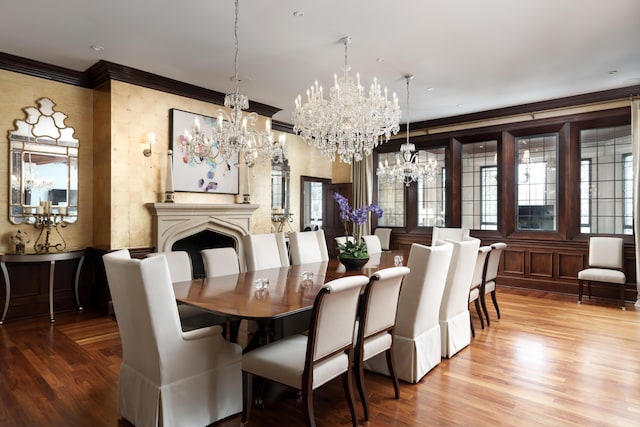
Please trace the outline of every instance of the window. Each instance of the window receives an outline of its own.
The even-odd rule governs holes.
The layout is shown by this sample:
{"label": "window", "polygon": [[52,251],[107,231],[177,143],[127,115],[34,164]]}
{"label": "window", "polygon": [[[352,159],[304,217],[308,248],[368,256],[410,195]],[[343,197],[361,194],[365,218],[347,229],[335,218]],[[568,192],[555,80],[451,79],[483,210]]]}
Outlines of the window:
{"label": "window", "polygon": [[518,163],[517,168],[517,175],[518,179],[517,186],[517,226],[519,230],[556,230],[556,213],[557,207],[556,186],[558,133],[517,138],[516,142]]}
{"label": "window", "polygon": [[464,144],[462,151],[462,226],[471,229],[496,230],[498,221],[498,193],[497,170],[497,140]]}
{"label": "window", "polygon": [[[384,213],[382,217],[377,220],[377,226],[382,227],[400,227],[404,226],[405,214],[404,183],[390,183],[384,180],[378,180],[378,204]],[[383,163],[386,161],[390,164],[395,164],[395,152],[388,153],[378,153],[378,160]]]}
{"label": "window", "polygon": [[584,129],[580,132],[581,168],[581,182],[580,207],[581,229],[582,233],[603,234],[633,234],[633,214],[632,197],[633,179],[631,129],[629,125],[602,128]]}
{"label": "window", "polygon": [[428,165],[428,175],[417,183],[418,191],[417,200],[418,226],[443,226],[446,224],[445,211],[445,171],[444,167],[445,161],[445,147],[440,147],[431,149],[419,151],[419,161]]}

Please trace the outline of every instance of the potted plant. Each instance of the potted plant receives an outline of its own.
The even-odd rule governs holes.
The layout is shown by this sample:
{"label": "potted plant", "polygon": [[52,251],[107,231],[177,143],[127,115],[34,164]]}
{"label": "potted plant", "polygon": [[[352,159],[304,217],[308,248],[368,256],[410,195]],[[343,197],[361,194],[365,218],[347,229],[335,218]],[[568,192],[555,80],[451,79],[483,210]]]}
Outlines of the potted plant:
{"label": "potted plant", "polygon": [[15,253],[18,255],[23,255],[25,251],[26,244],[30,242],[29,236],[26,232],[22,232],[19,228],[14,235],[13,233],[10,237],[11,242],[15,245]]}
{"label": "potted plant", "polygon": [[347,270],[358,270],[364,266],[369,259],[366,244],[362,238],[362,233],[363,227],[368,220],[370,212],[374,214],[379,218],[382,217],[383,211],[377,205],[373,204],[366,205],[356,209],[352,209],[347,198],[336,192],[332,197],[337,201],[340,212],[340,218],[344,225],[345,229],[346,243],[337,245],[339,253],[338,258]]}

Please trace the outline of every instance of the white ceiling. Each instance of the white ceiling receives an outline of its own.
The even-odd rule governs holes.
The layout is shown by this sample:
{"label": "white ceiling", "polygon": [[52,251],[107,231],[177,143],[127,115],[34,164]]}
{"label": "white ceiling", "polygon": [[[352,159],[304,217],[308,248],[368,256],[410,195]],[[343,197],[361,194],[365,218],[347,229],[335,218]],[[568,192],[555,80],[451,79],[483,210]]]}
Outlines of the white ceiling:
{"label": "white ceiling", "polygon": [[[412,122],[451,116],[640,84],[640,0],[429,0],[276,0],[240,0],[239,34],[241,91],[255,101],[283,109],[273,119],[291,123],[291,113],[297,93],[303,94],[316,78],[327,90],[344,64],[344,48],[339,39],[348,34],[353,39],[347,55],[353,72],[359,72],[366,88],[375,77],[399,96],[405,123],[406,93],[405,73],[416,75],[411,84],[410,118]],[[0,0],[0,51],[82,72],[101,59],[225,93],[233,90],[234,38],[234,0],[20,0]],[[91,44],[105,47],[101,52],[90,49]],[[294,11],[304,11],[304,16],[294,17]]]}

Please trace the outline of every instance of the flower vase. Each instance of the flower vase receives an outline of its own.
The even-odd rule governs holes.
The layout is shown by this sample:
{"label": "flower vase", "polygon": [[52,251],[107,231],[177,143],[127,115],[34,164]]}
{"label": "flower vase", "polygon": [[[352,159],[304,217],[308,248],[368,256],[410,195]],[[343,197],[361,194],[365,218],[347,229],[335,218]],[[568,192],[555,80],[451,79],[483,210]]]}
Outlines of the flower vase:
{"label": "flower vase", "polygon": [[23,255],[25,251],[25,244],[23,243],[19,243],[15,244],[15,251],[16,255]]}
{"label": "flower vase", "polygon": [[345,257],[339,256],[338,258],[340,262],[344,265],[347,271],[360,271],[363,267],[369,260],[369,257],[363,258],[359,258]]}

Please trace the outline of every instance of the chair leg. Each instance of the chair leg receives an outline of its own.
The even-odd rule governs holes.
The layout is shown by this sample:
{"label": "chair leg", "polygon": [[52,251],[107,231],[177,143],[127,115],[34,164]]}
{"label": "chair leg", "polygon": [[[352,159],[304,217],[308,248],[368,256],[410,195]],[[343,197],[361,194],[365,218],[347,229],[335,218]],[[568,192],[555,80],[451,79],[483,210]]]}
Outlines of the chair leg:
{"label": "chair leg", "polygon": [[581,304],[582,300],[583,290],[583,280],[579,280],[578,293],[578,299],[577,303],[580,304]]}
{"label": "chair leg", "polygon": [[355,410],[355,399],[353,391],[353,385],[352,372],[350,368],[346,372],[341,375],[342,379],[343,386],[352,418],[352,426],[357,427],[357,418]]}
{"label": "chair leg", "polygon": [[475,338],[475,331],[472,319],[471,318],[470,316],[470,327],[472,335],[472,338]]}
{"label": "chair leg", "polygon": [[362,356],[358,355],[356,358],[356,369],[355,376],[356,384],[359,394],[363,409],[364,416],[364,420],[368,422],[368,402],[366,393],[366,389],[364,383],[364,373],[363,362],[360,361]]}
{"label": "chair leg", "polygon": [[619,287],[619,295],[621,308],[624,312],[626,309],[624,296],[625,292],[625,285],[623,284],[622,283]]}
{"label": "chair leg", "polygon": [[591,291],[592,293],[591,286],[591,281],[587,281],[588,297],[590,300],[591,298]]}
{"label": "chair leg", "polygon": [[302,390],[303,398],[303,407],[305,418],[305,422],[307,427],[314,427],[316,426],[315,422],[315,418],[313,404],[313,390],[310,385],[308,390]]}
{"label": "chair leg", "polygon": [[484,322],[482,314],[480,307],[480,303],[478,298],[474,302],[475,307],[481,324],[481,328],[484,329]]}
{"label": "chair leg", "polygon": [[253,386],[253,375],[244,371],[242,373],[242,385],[243,389],[242,404],[242,411],[241,420],[242,424],[246,424],[248,420],[251,406],[252,402]]}
{"label": "chair leg", "polygon": [[487,326],[490,326],[490,320],[489,315],[486,304],[485,295],[483,291],[480,296],[480,301],[483,312],[487,322]]}
{"label": "chair leg", "polygon": [[500,319],[500,312],[496,296],[496,294],[495,290],[491,292],[492,301],[497,313],[497,318]]}
{"label": "chair leg", "polygon": [[394,388],[395,398],[398,399],[400,398],[399,382],[396,374],[394,357],[393,346],[386,351],[387,367],[390,373]]}

